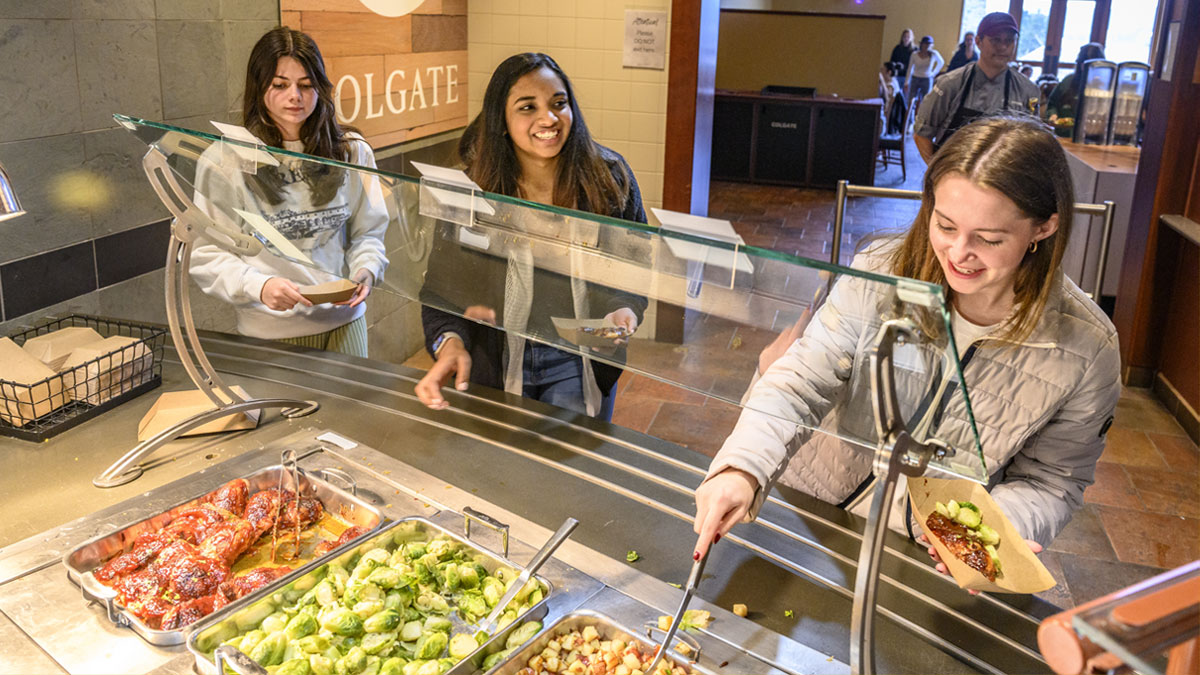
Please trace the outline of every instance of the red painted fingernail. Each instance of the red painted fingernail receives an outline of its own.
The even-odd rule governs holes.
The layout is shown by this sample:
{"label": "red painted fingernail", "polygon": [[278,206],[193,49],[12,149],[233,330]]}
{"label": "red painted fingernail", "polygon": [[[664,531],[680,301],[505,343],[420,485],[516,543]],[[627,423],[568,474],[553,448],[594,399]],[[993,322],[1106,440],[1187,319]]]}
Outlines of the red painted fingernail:
{"label": "red painted fingernail", "polygon": [[696,561],[700,560],[701,555],[699,551],[695,551],[693,555],[693,559]]}
{"label": "red painted fingernail", "polygon": [[715,544],[716,543],[720,541],[721,535],[720,533],[716,533],[714,537],[713,543]]}

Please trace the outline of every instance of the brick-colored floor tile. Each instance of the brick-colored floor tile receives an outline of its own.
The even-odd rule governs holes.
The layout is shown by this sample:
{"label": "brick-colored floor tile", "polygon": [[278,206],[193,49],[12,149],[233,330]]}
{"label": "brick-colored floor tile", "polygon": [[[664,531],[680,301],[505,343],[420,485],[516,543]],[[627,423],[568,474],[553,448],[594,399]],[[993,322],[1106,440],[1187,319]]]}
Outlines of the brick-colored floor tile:
{"label": "brick-colored floor tile", "polygon": [[664,402],[685,403],[697,406],[703,405],[704,395],[680,388],[655,379],[639,375],[635,375],[622,394],[633,397],[652,398]]}
{"label": "brick-colored floor tile", "polygon": [[1200,451],[1195,443],[1185,436],[1177,436],[1148,432],[1147,436],[1158,450],[1172,471],[1192,475],[1195,481],[1195,475],[1200,472]]}
{"label": "brick-colored floor tile", "polygon": [[1095,474],[1095,482],[1084,491],[1084,501],[1088,504],[1096,504],[1135,509],[1142,509],[1143,505],[1124,466],[1111,462],[1101,461],[1097,463]]}
{"label": "brick-colored floor tile", "polygon": [[1145,432],[1114,426],[1108,432],[1106,446],[1100,460],[1130,466],[1138,466],[1150,468],[1166,468],[1166,463]]}
{"label": "brick-colored floor tile", "polygon": [[733,409],[723,409],[713,406],[702,406],[679,403],[663,403],[648,432],[652,435],[678,444],[709,456],[714,456],[732,429],[737,419],[737,412]]}
{"label": "brick-colored floor tile", "polygon": [[1097,506],[1101,520],[1120,561],[1169,569],[1176,567],[1200,558],[1200,520],[1181,516],[1150,513],[1112,507]]}
{"label": "brick-colored floor tile", "polygon": [[1184,436],[1185,431],[1168,411],[1159,403],[1155,400],[1144,400],[1139,398],[1125,397],[1118,402],[1115,418],[1114,427],[1171,435]]}
{"label": "brick-colored floor tile", "polygon": [[1194,474],[1177,472],[1173,469],[1151,469],[1140,467],[1128,467],[1127,471],[1146,509],[1153,512],[1185,516],[1200,519],[1200,501],[1197,497],[1198,493],[1197,478]]}
{"label": "brick-colored floor tile", "polygon": [[1116,560],[1117,556],[1094,505],[1086,505],[1076,513],[1072,519],[1049,545],[1048,549],[1056,552],[1083,555],[1099,559]]}
{"label": "brick-colored floor tile", "polygon": [[658,398],[618,393],[614,405],[613,423],[639,432],[646,433],[662,405],[662,401]]}

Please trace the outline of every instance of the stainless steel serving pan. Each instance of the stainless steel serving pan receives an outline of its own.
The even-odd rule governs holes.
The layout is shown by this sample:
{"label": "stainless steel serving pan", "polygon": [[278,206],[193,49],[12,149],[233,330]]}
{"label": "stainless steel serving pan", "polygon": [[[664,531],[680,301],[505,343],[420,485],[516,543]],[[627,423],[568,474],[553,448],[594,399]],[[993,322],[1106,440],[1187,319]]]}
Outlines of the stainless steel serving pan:
{"label": "stainless steel serving pan", "polygon": [[[656,640],[646,638],[644,630],[641,634],[617,622],[605,614],[589,610],[577,610],[568,614],[524,644],[518,647],[503,661],[488,671],[486,675],[515,675],[527,666],[529,659],[541,653],[551,640],[562,634],[592,626],[597,630],[602,641],[619,638],[628,643],[637,642],[647,651],[653,650],[660,643]],[[671,660],[674,665],[685,668],[691,673],[701,673],[707,675],[716,675],[715,671],[702,666],[672,649],[663,657]],[[699,650],[694,639],[689,636],[682,641],[689,643],[696,652],[691,658],[699,657]]]}
{"label": "stainless steel serving pan", "polygon": [[[282,607],[294,602],[322,579],[330,562],[345,566],[359,552],[397,541],[410,541],[415,533],[426,538],[443,535],[481,555],[481,563],[490,573],[502,566],[518,570],[521,566],[425,518],[409,517],[387,524],[380,531],[366,535],[336,555],[327,556],[311,563],[278,580],[276,584],[237,601],[203,619],[194,626],[186,640],[186,647],[195,656],[196,670],[203,675],[217,675],[213,651],[223,642],[258,625],[262,620]],[[547,603],[554,589],[543,576],[534,575],[542,587],[543,599],[526,613],[486,642],[463,660],[470,660],[483,653],[494,643],[507,639],[510,629],[525,620],[542,620],[547,614]]]}
{"label": "stainless steel serving pan", "polygon": [[[98,536],[69,552],[63,559],[70,580],[81,588],[85,600],[94,601],[105,606],[110,620],[116,625],[130,628],[150,644],[164,646],[184,644],[189,626],[169,631],[153,629],[136,616],[116,604],[114,591],[96,580],[92,572],[111,558],[125,551],[139,535],[157,530],[170,523],[174,509],[197,504],[207,491],[160,513],[114,532]],[[373,529],[385,520],[381,511],[354,495],[356,488],[352,478],[343,472],[331,469],[300,470],[301,494],[318,498],[326,510],[349,524]],[[278,487],[281,475],[286,471],[282,464],[266,467],[243,477],[248,481],[250,494]],[[334,485],[329,478],[335,478],[347,484],[345,489]],[[265,588],[271,588],[282,582],[278,580]],[[284,485],[290,485],[290,478],[284,477]]]}

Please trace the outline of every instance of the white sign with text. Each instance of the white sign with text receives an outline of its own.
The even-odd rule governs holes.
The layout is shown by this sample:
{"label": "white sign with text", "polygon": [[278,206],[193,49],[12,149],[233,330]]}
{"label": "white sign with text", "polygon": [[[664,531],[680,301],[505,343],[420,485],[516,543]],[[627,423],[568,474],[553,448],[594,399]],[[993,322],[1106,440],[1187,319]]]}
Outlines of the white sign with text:
{"label": "white sign with text", "polygon": [[667,29],[667,12],[626,9],[625,14],[625,33],[623,63],[624,67],[643,68],[665,70],[668,34]]}

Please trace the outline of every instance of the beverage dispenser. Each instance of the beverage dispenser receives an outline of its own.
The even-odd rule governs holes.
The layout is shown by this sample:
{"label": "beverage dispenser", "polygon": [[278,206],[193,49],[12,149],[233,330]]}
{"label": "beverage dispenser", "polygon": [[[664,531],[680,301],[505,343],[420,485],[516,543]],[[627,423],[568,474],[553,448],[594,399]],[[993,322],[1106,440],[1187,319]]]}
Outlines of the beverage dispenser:
{"label": "beverage dispenser", "polygon": [[1076,75],[1083,78],[1082,91],[1076,106],[1076,120],[1073,140],[1077,143],[1104,144],[1108,141],[1109,125],[1115,89],[1117,64],[1103,59],[1093,59],[1083,62],[1082,72]]}
{"label": "beverage dispenser", "polygon": [[1142,107],[1147,94],[1150,66],[1139,62],[1123,62],[1117,67],[1115,93],[1108,138],[1108,143],[1115,145],[1137,145],[1138,129]]}

